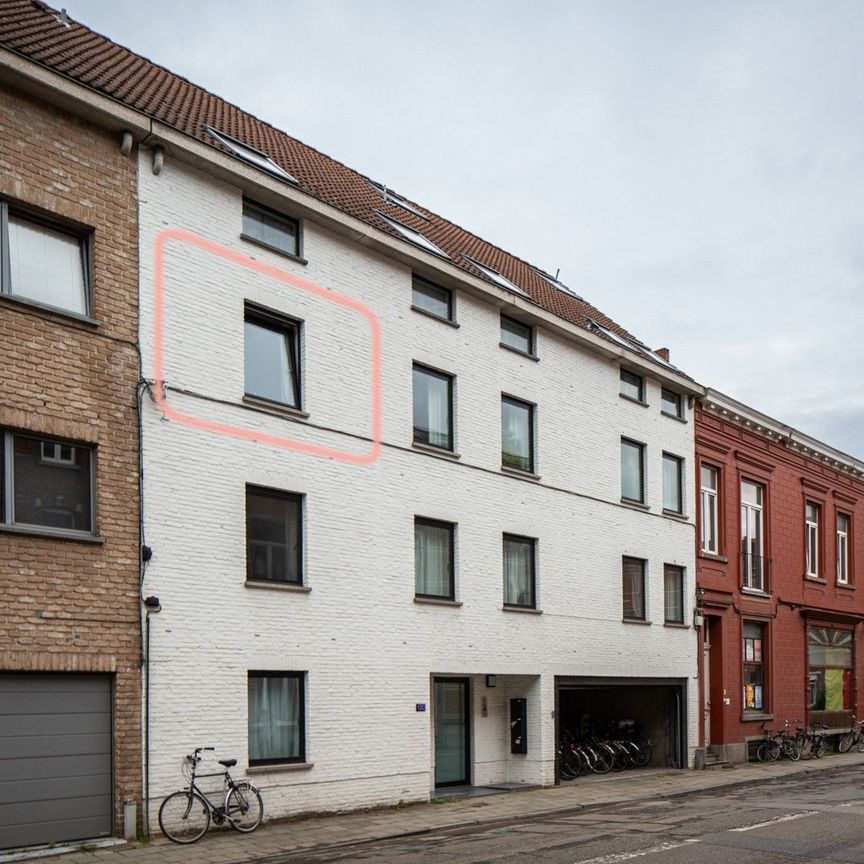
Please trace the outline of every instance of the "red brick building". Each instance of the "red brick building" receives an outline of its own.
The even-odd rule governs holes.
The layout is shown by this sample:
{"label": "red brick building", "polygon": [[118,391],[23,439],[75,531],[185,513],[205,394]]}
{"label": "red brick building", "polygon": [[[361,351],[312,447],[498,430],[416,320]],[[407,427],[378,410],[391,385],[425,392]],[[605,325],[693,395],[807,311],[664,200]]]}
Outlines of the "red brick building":
{"label": "red brick building", "polygon": [[786,720],[824,724],[836,732],[849,729],[852,715],[864,716],[864,627],[864,587],[860,562],[864,559],[864,464],[711,389],[696,408],[697,503],[697,624],[702,617],[700,666],[703,706],[700,734],[707,760],[745,761],[749,743],[762,738],[762,724],[778,729]]}

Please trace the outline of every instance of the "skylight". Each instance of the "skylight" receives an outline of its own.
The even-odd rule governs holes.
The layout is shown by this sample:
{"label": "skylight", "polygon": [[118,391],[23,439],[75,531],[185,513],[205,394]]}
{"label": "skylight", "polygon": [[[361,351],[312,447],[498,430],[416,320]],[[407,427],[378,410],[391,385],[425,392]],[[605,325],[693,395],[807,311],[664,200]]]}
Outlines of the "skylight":
{"label": "skylight", "polygon": [[646,348],[645,351],[648,356],[655,361],[668,368],[678,371],[676,367],[662,357],[656,352]]}
{"label": "skylight", "polygon": [[299,186],[299,181],[279,166],[269,157],[257,150],[205,125],[205,131],[222,144],[235,156],[271,174]]}
{"label": "skylight", "polygon": [[393,205],[401,208],[415,216],[428,222],[429,218],[419,211],[400,196],[390,190],[384,185],[370,181],[375,188],[381,195],[384,201]]}
{"label": "skylight", "polygon": [[601,333],[623,347],[635,352],[637,349],[635,345],[594,320],[589,318],[588,320],[593,327]]}
{"label": "skylight", "polygon": [[580,301],[584,302],[584,298],[578,294],[573,290],[557,279],[550,276],[542,271],[532,267],[532,270],[556,289]]}
{"label": "skylight", "polygon": [[463,252],[462,257],[483,274],[488,279],[508,291],[519,294],[520,296],[529,297],[527,293],[512,283],[496,271],[480,263]]}
{"label": "skylight", "polygon": [[449,258],[447,254],[425,237],[412,229],[386,216],[378,211],[374,211],[381,218],[391,227],[407,240],[418,246],[442,257]]}

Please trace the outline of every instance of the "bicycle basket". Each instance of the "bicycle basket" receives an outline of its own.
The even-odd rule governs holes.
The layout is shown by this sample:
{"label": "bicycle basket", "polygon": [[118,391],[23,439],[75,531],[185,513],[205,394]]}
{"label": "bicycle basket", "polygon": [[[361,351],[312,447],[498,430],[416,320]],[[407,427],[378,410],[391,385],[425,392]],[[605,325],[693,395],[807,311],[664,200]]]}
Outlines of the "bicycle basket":
{"label": "bicycle basket", "polygon": [[181,765],[181,773],[184,779],[187,783],[191,783],[193,766],[195,762],[194,758],[187,755],[182,758]]}

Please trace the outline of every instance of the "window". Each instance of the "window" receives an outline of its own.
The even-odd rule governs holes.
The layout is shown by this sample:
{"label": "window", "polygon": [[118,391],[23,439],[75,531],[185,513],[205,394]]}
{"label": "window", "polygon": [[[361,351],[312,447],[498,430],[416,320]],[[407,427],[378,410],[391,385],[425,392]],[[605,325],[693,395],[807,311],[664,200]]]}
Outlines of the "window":
{"label": "window", "polygon": [[850,517],[844,514],[838,513],[836,526],[837,536],[837,580],[838,584],[849,584],[849,537]]}
{"label": "window", "polygon": [[701,550],[710,554],[719,554],[718,538],[719,534],[718,517],[718,485],[719,473],[717,469],[703,465],[700,470],[701,496]]}
{"label": "window", "polygon": [[663,458],[663,509],[679,514],[683,512],[683,460],[678,457],[664,453]]}
{"label": "window", "polygon": [[245,315],[245,394],[300,409],[300,366],[299,339],[300,323],[283,316],[247,304]]}
{"label": "window", "polygon": [[453,295],[451,290],[434,284],[414,275],[412,287],[412,304],[413,308],[438,318],[449,321],[453,321]]}
{"label": "window", "polygon": [[206,125],[204,129],[233,155],[277,177],[288,181],[299,186],[298,180],[278,165],[267,155],[227,135]]}
{"label": "window", "polygon": [[0,431],[0,524],[56,529],[65,532],[93,533],[93,479],[92,449],[88,446],[32,437],[26,435]]}
{"label": "window", "polygon": [[644,503],[644,445],[627,439],[621,438],[621,495],[624,500]]}
{"label": "window", "polygon": [[524,291],[504,277],[498,272],[490,267],[482,264],[474,258],[463,253],[462,257],[490,281],[506,290],[517,294],[524,297],[530,296]]}
{"label": "window", "polygon": [[764,711],[766,706],[764,676],[765,652],[764,625],[750,622],[744,622],[743,629],[743,707],[745,711]]}
{"label": "window", "polygon": [[534,405],[504,396],[501,403],[502,466],[527,472],[534,472],[534,445],[533,441]]}
{"label": "window", "polygon": [[805,523],[806,575],[811,578],[819,578],[819,534],[820,506],[811,502],[805,502]]}
{"label": "window", "polygon": [[402,237],[412,243],[426,250],[435,254],[449,259],[449,256],[435,244],[420,233],[397,221],[375,210],[377,215]]}
{"label": "window", "polygon": [[645,598],[645,568],[646,564],[645,560],[624,556],[622,562],[623,619],[646,621]]}
{"label": "window", "polygon": [[246,495],[247,580],[295,584],[302,584],[302,496],[280,491],[251,486],[246,486]]}
{"label": "window", "polygon": [[281,215],[260,205],[244,200],[242,218],[242,237],[252,240],[276,251],[299,257],[300,253],[300,233],[298,220]]}
{"label": "window", "polygon": [[[851,631],[825,627],[808,627],[808,674],[809,688],[808,699],[810,711],[847,711],[853,708],[853,635]],[[821,717],[811,718],[811,722],[823,721]]]}
{"label": "window", "polygon": [[502,314],[500,324],[500,344],[521,353],[534,356],[533,336],[533,328],[528,325]]}
{"label": "window", "polygon": [[22,298],[84,316],[89,315],[89,257],[87,237],[83,234],[17,211],[0,201],[0,293]]}
{"label": "window", "polygon": [[763,506],[764,490],[762,486],[748,481],[741,481],[741,538],[743,581],[744,587],[762,591],[766,590],[763,526]]}
{"label": "window", "polygon": [[451,523],[415,517],[415,594],[419,597],[454,599],[454,525]]}
{"label": "window", "polygon": [[426,444],[448,450],[453,450],[452,398],[452,376],[429,369],[415,364],[413,368],[413,442]]}
{"label": "window", "polygon": [[666,623],[684,623],[684,567],[664,564],[664,619]]}
{"label": "window", "polygon": [[379,192],[384,202],[398,207],[415,216],[428,222],[429,218],[413,206],[405,199],[382,184],[370,181],[371,185]]}
{"label": "window", "polygon": [[624,369],[620,369],[620,394],[625,397],[640,402],[644,402],[644,380],[641,376]]}
{"label": "window", "polygon": [[683,401],[681,395],[662,387],[661,396],[661,409],[662,413],[682,419],[683,419]]}
{"label": "window", "polygon": [[503,540],[504,605],[531,608],[535,607],[535,539],[504,534]]}
{"label": "window", "polygon": [[249,766],[305,761],[305,672],[295,672],[249,671],[248,676],[248,730]]}

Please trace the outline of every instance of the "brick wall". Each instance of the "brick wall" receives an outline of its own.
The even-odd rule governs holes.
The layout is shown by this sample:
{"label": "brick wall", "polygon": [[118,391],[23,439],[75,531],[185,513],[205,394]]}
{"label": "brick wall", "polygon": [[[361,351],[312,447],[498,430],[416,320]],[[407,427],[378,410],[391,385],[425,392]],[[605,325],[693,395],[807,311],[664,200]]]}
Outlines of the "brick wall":
{"label": "brick wall", "polygon": [[114,675],[115,811],[117,830],[122,827],[122,802],[141,798],[141,752],[138,432],[135,388],[139,375],[137,349],[137,207],[135,158],[119,154],[119,133],[110,133],[15,90],[3,89],[0,117],[0,197],[91,230],[92,313],[98,324],[79,321],[0,296],[0,428],[77,440],[95,445],[95,522],[99,543],[0,532],[0,671],[106,672]]}

